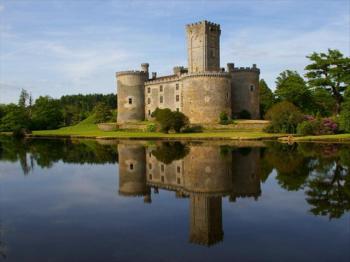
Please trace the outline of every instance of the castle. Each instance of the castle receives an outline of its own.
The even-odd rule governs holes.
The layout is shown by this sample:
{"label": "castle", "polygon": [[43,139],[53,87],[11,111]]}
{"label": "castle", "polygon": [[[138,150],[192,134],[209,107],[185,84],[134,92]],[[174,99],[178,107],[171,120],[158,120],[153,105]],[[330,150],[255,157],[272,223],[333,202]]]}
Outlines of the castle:
{"label": "castle", "polygon": [[129,122],[149,120],[153,111],[157,108],[167,108],[183,112],[189,119],[191,123],[218,123],[220,113],[225,112],[230,116],[237,117],[244,110],[248,111],[253,119],[259,119],[259,77],[260,71],[254,63],[252,67],[235,67],[233,63],[228,63],[226,70],[220,67],[220,36],[221,32],[220,25],[206,21],[186,25],[187,41],[188,67],[179,66],[173,67],[173,75],[158,77],[154,71],[150,79],[148,63],[142,63],[140,71],[122,71],[116,73],[118,93],[118,116],[117,120],[118,124]]}

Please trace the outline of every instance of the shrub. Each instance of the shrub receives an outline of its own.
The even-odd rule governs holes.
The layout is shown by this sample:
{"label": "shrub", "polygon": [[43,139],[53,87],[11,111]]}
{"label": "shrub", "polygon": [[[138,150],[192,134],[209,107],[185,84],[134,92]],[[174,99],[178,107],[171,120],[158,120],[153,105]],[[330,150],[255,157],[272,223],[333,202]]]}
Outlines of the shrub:
{"label": "shrub", "polygon": [[265,116],[265,118],[271,121],[270,125],[265,129],[265,131],[273,133],[277,132],[294,133],[296,132],[297,125],[303,121],[303,116],[300,110],[296,106],[291,103],[287,101],[283,101],[276,104],[269,109]]}
{"label": "shrub", "polygon": [[315,132],[315,126],[314,121],[306,121],[308,120],[301,122],[297,127],[297,133],[301,135],[313,135]]}
{"label": "shrub", "polygon": [[155,124],[148,124],[146,128],[146,131],[149,132],[156,132],[157,128]]}
{"label": "shrub", "polygon": [[344,102],[343,102],[341,111],[339,119],[340,127],[341,130],[345,132],[350,133],[350,98],[347,98],[349,99]]}
{"label": "shrub", "polygon": [[191,126],[185,127],[182,131],[182,133],[198,133],[203,132],[203,127],[199,125],[193,125],[195,126]]}
{"label": "shrub", "polygon": [[225,112],[221,112],[219,118],[219,124],[223,125],[227,125],[233,123],[233,121],[229,118],[227,113]]}
{"label": "shrub", "polygon": [[23,128],[17,128],[13,130],[12,135],[17,138],[22,138],[27,134],[31,134],[31,131],[29,129]]}
{"label": "shrub", "polygon": [[247,110],[243,109],[245,110],[240,111],[239,114],[239,119],[251,119],[251,113]]}
{"label": "shrub", "polygon": [[158,108],[152,113],[152,117],[155,117],[156,121],[160,124],[160,128],[162,132],[168,133],[170,129],[174,129],[175,132],[180,132],[182,128],[188,126],[189,122],[187,116],[180,112],[176,111],[172,111],[168,108],[164,109],[160,109]]}

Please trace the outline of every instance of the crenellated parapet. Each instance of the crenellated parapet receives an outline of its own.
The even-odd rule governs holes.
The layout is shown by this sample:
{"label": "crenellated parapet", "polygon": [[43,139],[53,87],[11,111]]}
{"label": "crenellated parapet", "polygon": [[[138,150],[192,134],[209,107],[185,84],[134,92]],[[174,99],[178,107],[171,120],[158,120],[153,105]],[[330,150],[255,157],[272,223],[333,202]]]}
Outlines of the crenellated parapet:
{"label": "crenellated parapet", "polygon": [[201,21],[195,23],[191,23],[186,25],[186,28],[189,29],[192,27],[194,27],[204,25],[212,27],[214,29],[220,30],[220,24],[215,23],[205,20]]}
{"label": "crenellated parapet", "polygon": [[196,73],[197,72],[193,73],[188,73],[181,75],[181,79],[187,78],[202,77],[218,77],[222,78],[222,77],[226,78],[230,78],[231,77],[229,73],[227,72],[200,72]]}
{"label": "crenellated parapet", "polygon": [[149,85],[161,83],[177,81],[179,80],[179,76],[175,75],[172,75],[168,76],[160,77],[150,80],[146,81],[145,84],[146,86]]}
{"label": "crenellated parapet", "polygon": [[251,67],[235,67],[233,63],[228,63],[227,66],[228,71],[231,72],[247,72],[260,73],[260,69],[258,68],[257,68],[256,64],[252,64],[254,65]]}
{"label": "crenellated parapet", "polygon": [[126,71],[122,71],[116,72],[116,77],[127,75],[138,75],[143,76],[147,74],[148,74],[148,72],[137,70],[128,70]]}

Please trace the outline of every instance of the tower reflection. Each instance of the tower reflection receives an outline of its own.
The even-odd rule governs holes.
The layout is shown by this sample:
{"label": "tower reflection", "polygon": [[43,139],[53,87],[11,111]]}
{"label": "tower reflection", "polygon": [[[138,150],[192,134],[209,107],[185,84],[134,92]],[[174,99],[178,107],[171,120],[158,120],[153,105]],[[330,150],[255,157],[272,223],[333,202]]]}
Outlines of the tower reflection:
{"label": "tower reflection", "polygon": [[256,199],[261,195],[260,180],[258,175],[260,152],[260,148],[224,148],[220,146],[203,143],[199,144],[193,144],[189,147],[180,143],[159,143],[154,146],[145,147],[141,144],[122,142],[118,145],[119,161],[119,194],[125,196],[143,196],[146,203],[151,201],[151,187],[156,194],[159,188],[176,192],[176,198],[189,198],[190,206],[190,225],[189,242],[197,244],[210,246],[223,240],[224,235],[222,219],[222,198],[227,196],[231,202],[240,197],[252,197]]}

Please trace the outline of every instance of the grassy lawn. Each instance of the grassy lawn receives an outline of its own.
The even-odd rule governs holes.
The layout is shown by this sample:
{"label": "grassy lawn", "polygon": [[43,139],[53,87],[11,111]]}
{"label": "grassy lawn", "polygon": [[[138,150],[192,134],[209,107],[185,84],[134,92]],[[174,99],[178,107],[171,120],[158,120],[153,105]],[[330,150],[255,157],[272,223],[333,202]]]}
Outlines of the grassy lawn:
{"label": "grassy lawn", "polygon": [[350,143],[350,134],[337,134],[335,135],[328,135],[312,136],[294,137],[293,136],[293,141],[349,141]]}

